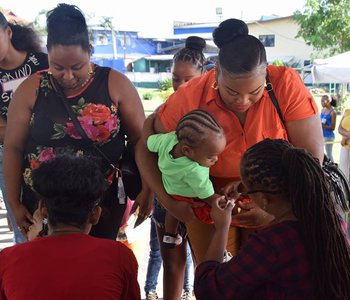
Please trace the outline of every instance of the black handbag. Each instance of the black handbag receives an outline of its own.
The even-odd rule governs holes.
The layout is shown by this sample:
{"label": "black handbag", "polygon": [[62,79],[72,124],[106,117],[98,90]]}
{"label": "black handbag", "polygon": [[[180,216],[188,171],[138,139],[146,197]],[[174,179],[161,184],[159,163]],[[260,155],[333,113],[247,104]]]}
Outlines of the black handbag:
{"label": "black handbag", "polygon": [[87,135],[78,120],[76,115],[66,99],[63,92],[55,81],[54,77],[50,77],[52,83],[59,97],[69,116],[72,121],[75,128],[82,138],[88,142],[100,155],[109,165],[109,170],[106,177],[110,184],[116,179],[118,184],[118,196],[120,204],[125,203],[125,196],[127,196],[134,201],[142,189],[142,184],[140,174],[135,159],[134,146],[127,141],[125,149],[119,161],[118,166],[114,165],[104,152],[97,146],[93,142]]}
{"label": "black handbag", "polygon": [[127,142],[125,150],[122,155],[122,157],[119,163],[119,168],[121,171],[124,185],[125,193],[129,198],[134,200],[142,190],[142,185],[141,178],[135,159],[135,154],[134,147],[131,143]]}

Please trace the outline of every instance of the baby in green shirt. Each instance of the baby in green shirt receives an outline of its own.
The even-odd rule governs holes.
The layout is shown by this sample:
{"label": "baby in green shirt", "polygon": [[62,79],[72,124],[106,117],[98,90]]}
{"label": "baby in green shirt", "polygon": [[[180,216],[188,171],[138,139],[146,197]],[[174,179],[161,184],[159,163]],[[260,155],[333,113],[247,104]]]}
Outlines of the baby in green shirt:
{"label": "baby in green shirt", "polygon": [[[209,167],[213,166],[216,162],[219,154],[223,151],[226,145],[226,139],[222,128],[211,114],[203,110],[193,110],[182,117],[178,123],[176,130],[168,133],[151,135],[147,140],[147,146],[150,152],[158,152],[158,165],[162,175],[162,179],[165,190],[174,198],[181,201],[193,202],[196,199],[206,202],[207,205],[193,209],[197,218],[206,223],[213,223],[210,214],[210,209],[211,201],[221,195],[215,194],[213,185],[209,178]],[[171,215],[167,213],[165,219],[165,234],[163,240],[164,246],[171,248],[182,243],[182,237],[177,233],[178,224],[178,220]]]}

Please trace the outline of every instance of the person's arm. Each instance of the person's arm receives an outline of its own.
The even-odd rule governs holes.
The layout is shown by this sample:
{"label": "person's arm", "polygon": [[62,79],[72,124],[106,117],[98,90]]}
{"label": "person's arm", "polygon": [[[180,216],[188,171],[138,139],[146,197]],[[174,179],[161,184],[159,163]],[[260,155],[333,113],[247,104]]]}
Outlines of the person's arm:
{"label": "person's arm", "polygon": [[32,216],[20,201],[23,157],[24,147],[29,130],[29,125],[32,114],[32,110],[36,99],[36,91],[38,79],[37,75],[32,75],[21,84],[13,95],[11,102],[9,106],[7,123],[5,136],[4,147],[3,169],[7,198],[18,226],[28,228],[33,221]]}
{"label": "person's arm", "polygon": [[0,144],[3,144],[5,135],[6,127],[6,122],[5,118],[4,118],[0,116]]}
{"label": "person's arm", "polygon": [[342,124],[341,126],[344,117],[343,116],[339,124],[338,129],[339,135],[340,133],[343,137],[347,138],[350,138],[350,131],[348,131],[342,127]]}
{"label": "person's arm", "polygon": [[143,106],[137,91],[128,78],[124,75],[114,70],[110,70],[108,86],[109,88],[109,93],[113,102],[116,104],[120,112],[121,122],[125,130],[128,137],[128,141],[135,145],[136,145],[138,141],[141,136],[143,124],[145,120],[145,116]]}
{"label": "person's arm", "polygon": [[293,146],[306,149],[315,157],[319,159],[321,165],[324,157],[323,140],[321,124],[319,120],[319,116],[316,114],[312,116],[305,119],[287,122],[286,125],[289,140]]}
{"label": "person's arm", "polygon": [[204,258],[205,261],[213,261],[222,262],[224,253],[226,246],[229,229],[231,222],[231,218],[233,207],[234,207],[231,201],[228,201],[225,207],[221,207],[220,202],[225,201],[225,196],[221,196],[212,201],[212,206],[210,215],[214,221],[215,230],[214,234]]}
{"label": "person's arm", "polygon": [[[145,116],[143,106],[137,91],[129,79],[124,75],[114,70],[111,70],[109,76],[109,81],[108,83],[109,91],[112,101],[116,104],[120,111],[121,121],[128,137],[128,141],[135,146],[135,159],[140,151],[140,149],[138,142],[140,140],[142,131],[143,124],[145,120]],[[151,210],[151,206],[153,197],[153,192],[150,190],[141,173],[142,190],[136,199],[148,199],[139,201],[145,205],[142,209],[146,210],[145,217],[148,215]],[[140,166],[136,158],[136,160],[139,170]]]}
{"label": "person's arm", "polygon": [[153,125],[156,117],[156,113],[152,113],[152,114],[148,116],[144,123],[142,131],[142,139],[143,143],[147,145],[147,141],[149,137],[150,136],[156,133],[155,132]]}
{"label": "person's arm", "polygon": [[195,294],[198,299],[237,299],[243,297],[247,297],[247,289],[252,291],[265,284],[274,272],[276,259],[275,252],[268,241],[261,239],[256,235],[248,239],[239,251],[238,255],[226,263],[220,263],[222,262],[227,236],[227,232],[229,225],[229,216],[232,209],[232,205],[225,210],[221,209],[216,205],[212,210],[211,216],[214,220],[215,232],[205,256],[205,260],[196,268],[195,275],[194,288]]}
{"label": "person's arm", "polygon": [[[136,159],[140,168],[140,172],[150,189],[156,193],[159,201],[174,217],[183,222],[188,222],[195,218],[191,205],[189,203],[182,201],[176,201],[170,196],[166,192],[163,185],[161,177],[161,173],[158,167],[157,160],[157,155],[149,151],[148,150],[145,142],[141,138],[138,144],[140,151],[136,153]],[[146,121],[144,125],[148,127],[143,129],[145,138],[148,134],[165,133],[166,131],[162,125],[158,115],[153,114]]]}
{"label": "person's arm", "polygon": [[293,146],[303,148],[310,152],[314,157],[318,158],[321,165],[324,157],[324,149],[322,129],[317,106],[312,96],[304,84],[299,74],[294,69],[290,68],[270,66],[272,73],[272,77],[270,78],[274,87],[275,94],[283,115],[289,140]]}

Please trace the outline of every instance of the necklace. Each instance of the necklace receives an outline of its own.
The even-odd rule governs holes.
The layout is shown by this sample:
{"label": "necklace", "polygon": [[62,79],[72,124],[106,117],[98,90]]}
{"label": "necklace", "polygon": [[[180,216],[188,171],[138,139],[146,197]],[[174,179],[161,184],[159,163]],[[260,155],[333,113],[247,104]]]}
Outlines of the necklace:
{"label": "necklace", "polygon": [[88,71],[88,76],[85,81],[81,84],[81,88],[84,88],[88,83],[93,76],[94,72],[93,69],[90,69],[89,73]]}

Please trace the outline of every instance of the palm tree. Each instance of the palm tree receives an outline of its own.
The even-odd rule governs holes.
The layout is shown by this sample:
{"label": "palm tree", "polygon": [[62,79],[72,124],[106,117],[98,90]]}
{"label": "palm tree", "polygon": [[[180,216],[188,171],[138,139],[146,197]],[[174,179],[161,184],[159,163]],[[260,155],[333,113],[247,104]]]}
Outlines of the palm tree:
{"label": "palm tree", "polygon": [[107,17],[103,16],[102,19],[101,25],[104,29],[108,29],[111,30],[112,39],[113,55],[113,59],[117,59],[118,58],[117,51],[117,46],[116,41],[115,30],[112,21],[113,18],[111,17]]}

